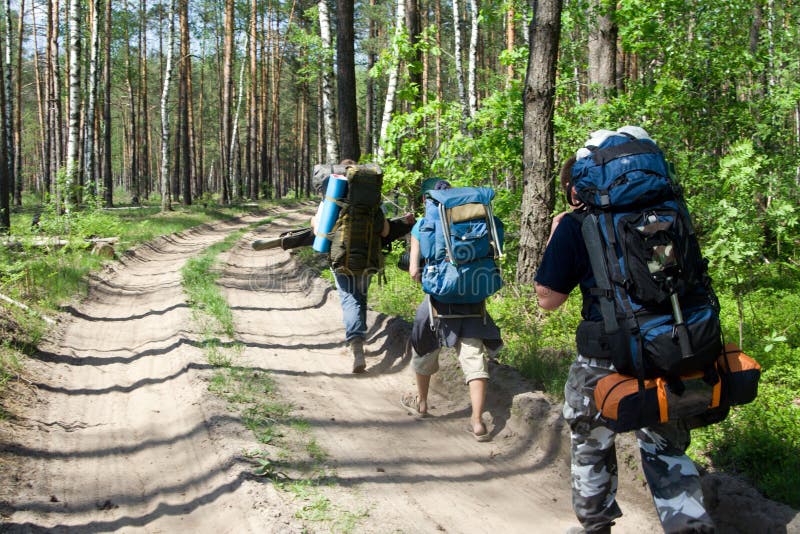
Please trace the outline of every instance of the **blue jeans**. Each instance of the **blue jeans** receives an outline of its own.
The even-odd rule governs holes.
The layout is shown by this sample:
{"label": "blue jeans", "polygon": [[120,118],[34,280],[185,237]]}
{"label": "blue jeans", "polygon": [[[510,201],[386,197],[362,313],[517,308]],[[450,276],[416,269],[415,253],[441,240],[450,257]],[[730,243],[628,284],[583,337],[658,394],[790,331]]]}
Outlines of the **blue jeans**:
{"label": "blue jeans", "polygon": [[347,341],[360,337],[365,337],[367,330],[366,320],[367,302],[367,293],[371,278],[371,274],[355,275],[350,275],[334,273],[334,277],[338,293],[340,298]]}

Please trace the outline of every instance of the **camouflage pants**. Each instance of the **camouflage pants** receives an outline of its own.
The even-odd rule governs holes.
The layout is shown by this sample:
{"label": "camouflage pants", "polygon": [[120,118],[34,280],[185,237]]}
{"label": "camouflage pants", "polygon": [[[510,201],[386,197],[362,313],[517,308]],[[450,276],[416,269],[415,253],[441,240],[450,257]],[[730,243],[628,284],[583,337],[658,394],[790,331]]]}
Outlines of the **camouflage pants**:
{"label": "camouflage pants", "polygon": [[[603,425],[595,405],[593,393],[598,380],[615,371],[610,361],[586,358],[578,356],[570,369],[565,390],[564,416],[571,429],[572,459],[572,481],[573,509],[587,533],[606,526],[623,514],[616,501],[617,483],[617,461],[615,447],[615,432]],[[669,533],[688,532],[713,532],[713,523],[704,507],[698,471],[685,453],[690,441],[689,432],[683,424],[671,423],[636,430],[645,475],[664,531]]]}

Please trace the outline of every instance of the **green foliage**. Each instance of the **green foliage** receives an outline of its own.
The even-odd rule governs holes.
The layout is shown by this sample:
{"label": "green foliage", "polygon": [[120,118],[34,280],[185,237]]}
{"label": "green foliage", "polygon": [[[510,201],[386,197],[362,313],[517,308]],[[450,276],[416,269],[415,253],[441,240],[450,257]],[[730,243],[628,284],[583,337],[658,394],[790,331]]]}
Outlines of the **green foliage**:
{"label": "green foliage", "polygon": [[397,268],[397,261],[402,251],[402,247],[398,247],[386,257],[386,282],[373,279],[368,295],[369,299],[369,304],[377,310],[390,315],[401,317],[409,321],[413,320],[417,306],[422,300],[424,295],[419,285],[411,279],[408,273]]}
{"label": "green foliage", "polygon": [[556,397],[562,396],[568,368],[574,354],[574,329],[577,324],[574,308],[570,305],[551,313],[545,314],[535,306],[536,301],[535,290],[530,287],[507,284],[499,294],[487,301],[487,309],[501,330],[505,346],[499,354],[499,360],[519,370],[522,375],[531,380],[536,387]]}
{"label": "green foliage", "polygon": [[759,200],[765,187],[760,179],[761,158],[755,157],[751,141],[744,141],[733,146],[729,155],[720,161],[720,175],[717,202],[705,204],[705,210],[693,210],[707,214],[707,225],[710,229],[704,251],[711,263],[715,280],[741,283],[743,272],[751,271],[755,262],[760,256],[764,238],[764,211],[760,209]]}
{"label": "green foliage", "polygon": [[701,447],[709,459],[718,467],[742,474],[753,481],[768,497],[788,504],[796,508],[800,506],[800,488],[791,474],[800,472],[800,456],[796,455],[800,447],[800,400],[785,388],[777,387],[767,380],[760,385],[758,397],[753,403],[733,409],[731,415],[724,421],[716,425],[694,432],[695,448]]}

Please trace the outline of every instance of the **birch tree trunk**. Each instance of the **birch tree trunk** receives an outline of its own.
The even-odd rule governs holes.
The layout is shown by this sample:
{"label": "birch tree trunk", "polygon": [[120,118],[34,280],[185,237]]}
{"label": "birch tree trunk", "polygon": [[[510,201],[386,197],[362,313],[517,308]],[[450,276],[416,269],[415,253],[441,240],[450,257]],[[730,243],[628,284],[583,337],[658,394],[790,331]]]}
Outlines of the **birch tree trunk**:
{"label": "birch tree trunk", "polygon": [[399,65],[399,40],[402,33],[405,20],[405,0],[397,0],[397,4],[395,33],[392,48],[392,66],[389,73],[389,79],[387,83],[387,89],[380,131],[379,144],[377,153],[379,162],[382,161],[385,155],[385,142],[391,117],[394,110],[394,100],[397,89]]}
{"label": "birch tree trunk", "polygon": [[89,81],[89,90],[86,118],[84,161],[84,174],[91,194],[95,197],[99,196],[98,180],[95,175],[95,127],[96,105],[99,80],[98,69],[99,56],[98,52],[99,36],[98,24],[99,12],[99,0],[93,0],[93,15],[91,23],[90,42]]}
{"label": "birch tree trunk", "polygon": [[[0,128],[0,234],[6,234],[10,229],[10,199],[11,185],[7,163],[8,159],[7,154],[8,141],[6,138],[9,132],[4,128]],[[0,111],[3,116],[2,118],[5,122],[6,106],[6,90],[0,91]],[[3,55],[0,54],[0,71],[2,71],[4,62]]]}
{"label": "birch tree trunk", "polygon": [[233,82],[232,70],[233,66],[233,42],[234,0],[225,0],[224,29],[223,87],[222,110],[222,149],[223,191],[222,197],[223,203],[228,203],[230,199],[229,183],[230,177],[229,172],[232,159],[230,149],[232,138],[232,104]]}
{"label": "birch tree trunk", "polygon": [[476,81],[477,71],[477,52],[479,32],[479,13],[478,0],[470,0],[471,25],[469,51],[468,80],[468,108],[470,117],[474,117],[477,110],[478,102]]}
{"label": "birch tree trunk", "polygon": [[169,179],[169,113],[168,106],[169,88],[171,80],[173,64],[173,53],[175,33],[175,24],[174,20],[175,4],[175,0],[171,1],[168,15],[169,19],[168,41],[166,54],[167,56],[160,104],[161,120],[161,165],[160,178],[161,212],[171,210]]}
{"label": "birch tree trunk", "polygon": [[38,34],[38,28],[36,20],[36,9],[31,9],[32,25],[32,31],[34,47],[33,54],[35,81],[38,106],[39,124],[41,143],[40,152],[41,168],[41,189],[42,197],[46,202],[49,192],[49,147],[47,140],[49,137],[48,130],[46,126],[46,107],[45,96],[46,88],[43,92],[43,87],[39,57]]}
{"label": "birch tree trunk", "polygon": [[334,110],[333,106],[332,67],[331,61],[332,57],[331,32],[327,0],[319,0],[318,5],[320,30],[324,59],[321,76],[322,86],[322,105],[324,121],[325,151],[325,163],[334,164],[339,162],[336,140]]}
{"label": "birch tree trunk", "polygon": [[460,24],[459,4],[458,0],[452,0],[453,21],[454,29],[454,51],[456,74],[458,88],[459,102],[463,109],[468,109],[467,102],[466,92],[464,84],[464,77],[462,61],[462,52]]}
{"label": "birch tree trunk", "polygon": [[68,133],[66,177],[64,194],[65,212],[69,213],[74,193],[74,185],[78,176],[80,162],[79,157],[80,124],[81,106],[81,80],[80,76],[81,68],[80,54],[81,50],[80,27],[81,22],[80,13],[80,0],[70,0],[69,7],[70,29],[69,35],[70,39],[70,46],[69,63],[70,67],[69,84],[69,128]]}
{"label": "birch tree trunk", "polygon": [[[246,55],[249,48],[249,34],[245,31],[245,41],[243,49],[246,50],[241,61],[237,94],[236,108],[233,116],[232,137],[230,151],[231,155],[235,153],[234,147],[238,146],[238,139],[239,129],[238,125],[241,105],[243,99],[244,79],[246,63]],[[235,166],[231,165],[230,173],[234,186],[233,198],[239,200],[242,196],[243,187],[241,174],[237,172]],[[237,160],[232,156],[231,161]]]}
{"label": "birch tree trunk", "polygon": [[532,5],[534,15],[529,27],[530,47],[524,94],[523,141],[523,172],[524,184],[521,212],[520,237],[517,277],[517,283],[532,284],[536,269],[539,264],[545,249],[550,229],[550,217],[555,201],[554,181],[555,173],[553,157],[553,121],[556,71],[560,30],[561,0],[534,0]]}
{"label": "birch tree trunk", "polygon": [[4,43],[5,47],[4,54],[4,78],[3,87],[5,99],[5,110],[3,123],[4,133],[4,137],[6,144],[6,161],[9,191],[13,191],[16,178],[14,173],[15,149],[13,128],[14,122],[14,115],[13,104],[14,100],[13,91],[12,32],[12,23],[11,4],[10,0],[6,0],[5,5],[6,22],[4,36]]}

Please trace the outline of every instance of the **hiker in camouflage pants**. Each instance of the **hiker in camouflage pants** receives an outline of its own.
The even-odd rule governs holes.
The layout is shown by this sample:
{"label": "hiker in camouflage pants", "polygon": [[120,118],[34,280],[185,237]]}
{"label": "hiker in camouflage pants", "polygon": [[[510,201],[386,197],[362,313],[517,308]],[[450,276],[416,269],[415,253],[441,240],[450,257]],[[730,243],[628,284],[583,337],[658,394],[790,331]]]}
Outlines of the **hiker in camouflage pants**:
{"label": "hiker in camouflage pants", "polygon": [[[593,389],[600,379],[615,371],[610,361],[579,357],[571,366],[565,388],[565,402],[563,414],[571,429],[572,447],[572,483],[573,507],[586,532],[601,531],[622,513],[615,499],[617,487],[617,463],[615,447],[615,434],[597,418],[598,412],[594,402]],[[665,532],[713,532],[713,524],[704,508],[698,473],[693,463],[684,452],[689,444],[689,433],[683,424],[668,423],[635,431],[641,453],[643,470],[660,519]]]}
{"label": "hiker in camouflage pants", "polygon": [[[610,359],[598,359],[578,355],[570,369],[565,389],[565,403],[563,414],[571,429],[572,449],[572,484],[573,508],[582,526],[569,532],[609,533],[614,520],[623,514],[616,501],[617,481],[617,464],[614,431],[603,425],[594,402],[594,390],[600,379],[616,371]],[[668,533],[714,532],[713,523],[704,507],[698,472],[685,452],[690,442],[690,435],[684,423],[674,422],[636,430],[642,458],[643,469],[664,531]],[[547,246],[534,279],[539,306],[551,311],[563,304],[576,286],[580,287],[583,300],[582,318],[586,321],[602,321],[597,304],[597,288],[579,219],[564,212],[554,217]],[[561,171],[561,183],[571,207],[580,208],[571,188],[571,172],[578,154],[567,161]],[[637,138],[648,133],[638,127],[624,127]]]}

